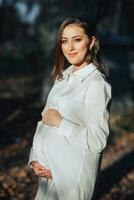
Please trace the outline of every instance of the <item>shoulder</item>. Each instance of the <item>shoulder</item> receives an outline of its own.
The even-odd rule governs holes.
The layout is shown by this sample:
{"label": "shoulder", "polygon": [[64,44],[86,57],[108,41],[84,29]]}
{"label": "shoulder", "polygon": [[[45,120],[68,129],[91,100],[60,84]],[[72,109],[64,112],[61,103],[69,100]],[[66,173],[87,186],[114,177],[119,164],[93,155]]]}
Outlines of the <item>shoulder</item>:
{"label": "shoulder", "polygon": [[102,86],[106,85],[106,86],[111,88],[111,86],[106,79],[104,74],[103,74],[97,69],[88,77],[87,78],[86,82],[90,83],[89,84],[89,88],[90,87],[94,85],[99,86],[97,87]]}
{"label": "shoulder", "polygon": [[106,81],[105,77],[99,70],[95,70],[90,77],[87,78],[88,86],[88,90],[87,88],[88,93],[93,94],[93,93],[96,94],[94,93],[99,94],[104,94],[110,98],[111,98],[111,85]]}

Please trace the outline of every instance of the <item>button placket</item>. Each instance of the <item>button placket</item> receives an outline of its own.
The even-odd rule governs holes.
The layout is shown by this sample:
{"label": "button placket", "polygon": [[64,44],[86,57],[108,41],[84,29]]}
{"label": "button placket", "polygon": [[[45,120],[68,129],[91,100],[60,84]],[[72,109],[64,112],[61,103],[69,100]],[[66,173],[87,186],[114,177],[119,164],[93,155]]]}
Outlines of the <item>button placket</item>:
{"label": "button placket", "polygon": [[68,77],[67,81],[68,83],[69,84],[73,82],[75,78],[75,75],[73,74],[69,74]]}

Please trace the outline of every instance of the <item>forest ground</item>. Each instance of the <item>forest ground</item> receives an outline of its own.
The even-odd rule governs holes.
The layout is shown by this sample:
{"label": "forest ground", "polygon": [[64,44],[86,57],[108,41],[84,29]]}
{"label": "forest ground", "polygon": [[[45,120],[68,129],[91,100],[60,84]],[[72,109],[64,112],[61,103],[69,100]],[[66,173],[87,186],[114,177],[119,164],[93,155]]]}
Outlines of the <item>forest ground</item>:
{"label": "forest ground", "polygon": [[[32,170],[27,167],[27,163],[30,149],[37,122],[41,117],[40,113],[43,109],[43,105],[40,101],[40,89],[41,83],[40,79],[35,76],[24,75],[14,76],[7,77],[4,76],[0,78],[0,117],[0,132],[1,136],[0,157],[0,200],[33,200],[35,195],[38,183],[38,178],[34,174]],[[125,114],[121,113],[111,113],[110,122],[110,135],[107,147],[104,151],[101,166],[101,173],[100,173],[98,186],[96,190],[95,200],[134,200],[134,122],[134,110],[127,110]]]}

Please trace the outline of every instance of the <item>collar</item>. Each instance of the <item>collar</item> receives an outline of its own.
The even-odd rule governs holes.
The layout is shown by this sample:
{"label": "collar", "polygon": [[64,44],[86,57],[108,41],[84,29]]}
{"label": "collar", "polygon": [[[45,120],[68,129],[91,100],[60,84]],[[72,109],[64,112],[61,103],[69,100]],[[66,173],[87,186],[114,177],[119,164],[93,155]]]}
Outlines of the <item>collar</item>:
{"label": "collar", "polygon": [[73,71],[73,65],[69,66],[65,71],[64,69],[63,76],[64,78],[68,80],[69,76],[74,76],[80,80],[81,81],[82,81],[90,74],[95,70],[98,68],[92,63],[89,64],[78,70],[74,72]]}

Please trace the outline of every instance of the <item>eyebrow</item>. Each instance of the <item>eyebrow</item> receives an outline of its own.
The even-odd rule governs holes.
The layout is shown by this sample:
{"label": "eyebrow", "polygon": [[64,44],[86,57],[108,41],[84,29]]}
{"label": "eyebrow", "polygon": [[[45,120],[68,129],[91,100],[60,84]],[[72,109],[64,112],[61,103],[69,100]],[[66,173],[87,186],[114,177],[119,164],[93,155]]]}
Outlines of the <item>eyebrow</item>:
{"label": "eyebrow", "polygon": [[[73,36],[72,38],[81,37],[83,36],[80,35],[75,35],[77,36]],[[62,39],[67,39],[67,37],[62,37]]]}

